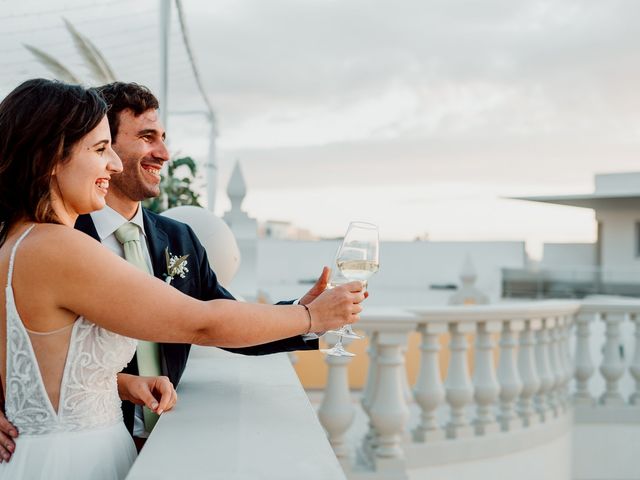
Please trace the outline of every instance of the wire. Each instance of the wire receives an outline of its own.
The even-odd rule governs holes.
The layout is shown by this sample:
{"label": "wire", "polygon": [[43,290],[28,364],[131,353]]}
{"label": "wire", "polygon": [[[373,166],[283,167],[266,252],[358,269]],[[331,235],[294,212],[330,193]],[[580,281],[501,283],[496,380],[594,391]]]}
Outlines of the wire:
{"label": "wire", "polygon": [[35,16],[40,16],[53,14],[66,13],[72,10],[76,11],[90,9],[97,7],[103,6],[107,6],[119,3],[128,3],[128,0],[112,0],[108,2],[98,3],[94,3],[87,5],[46,11],[42,11],[23,13],[7,15],[3,15],[0,19],[23,18]]}
{"label": "wire", "polygon": [[181,0],[175,0],[178,17],[180,25],[180,28],[186,52],[189,59],[197,87],[203,99],[209,113],[212,124],[215,125],[215,115],[211,104],[205,92],[198,70],[190,43],[183,11]]}

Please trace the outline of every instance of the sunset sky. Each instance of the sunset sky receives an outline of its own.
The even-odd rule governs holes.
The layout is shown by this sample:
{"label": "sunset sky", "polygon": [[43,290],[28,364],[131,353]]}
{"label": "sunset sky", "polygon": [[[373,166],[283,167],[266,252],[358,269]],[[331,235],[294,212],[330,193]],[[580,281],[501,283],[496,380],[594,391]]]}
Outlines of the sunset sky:
{"label": "sunset sky", "polygon": [[[435,0],[366,1],[362,0],[184,0],[186,17],[200,72],[219,123],[218,152],[221,188],[215,211],[221,213],[229,206],[222,192],[234,162],[239,159],[249,187],[244,209],[259,219],[287,220],[325,236],[341,235],[350,219],[375,221],[385,239],[410,239],[427,234],[432,240],[526,240],[534,253],[542,242],[593,241],[596,233],[592,211],[509,200],[503,197],[590,192],[595,173],[640,170],[640,61],[639,2],[632,0],[477,1]],[[20,45],[29,42],[82,68],[60,19],[64,15],[95,42],[123,80],[139,81],[158,91],[158,1],[143,1],[48,2],[0,0],[1,61],[0,92],[3,96],[20,81],[35,76],[50,76]],[[202,109],[173,14],[169,111]],[[208,126],[200,116],[169,115],[170,148],[205,160]]]}

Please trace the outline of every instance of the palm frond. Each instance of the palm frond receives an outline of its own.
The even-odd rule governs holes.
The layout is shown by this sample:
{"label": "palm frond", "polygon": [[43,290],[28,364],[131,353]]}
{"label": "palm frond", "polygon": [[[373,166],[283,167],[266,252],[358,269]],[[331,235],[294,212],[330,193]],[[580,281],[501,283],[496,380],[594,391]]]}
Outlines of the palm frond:
{"label": "palm frond", "polygon": [[78,31],[67,19],[63,19],[67,29],[71,35],[77,50],[83,58],[86,64],[96,81],[101,84],[114,82],[116,79],[115,74],[102,55],[89,39]]}
{"label": "palm frond", "polygon": [[70,83],[78,84],[83,82],[68,69],[52,56],[33,46],[26,44],[22,45],[33,54],[40,63],[53,73],[56,79]]}

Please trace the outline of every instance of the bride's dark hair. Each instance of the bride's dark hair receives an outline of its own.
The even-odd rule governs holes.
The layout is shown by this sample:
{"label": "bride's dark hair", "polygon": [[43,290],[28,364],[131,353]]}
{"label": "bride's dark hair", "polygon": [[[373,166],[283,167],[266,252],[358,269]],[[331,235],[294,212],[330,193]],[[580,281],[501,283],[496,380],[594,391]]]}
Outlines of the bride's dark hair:
{"label": "bride's dark hair", "polygon": [[23,83],[13,90],[0,104],[0,246],[4,243],[8,231],[15,222],[22,218],[37,222],[59,222],[51,206],[50,189],[51,176],[55,166],[67,161],[74,145],[98,125],[107,112],[107,104],[96,91],[79,86],[43,79],[32,79]]}

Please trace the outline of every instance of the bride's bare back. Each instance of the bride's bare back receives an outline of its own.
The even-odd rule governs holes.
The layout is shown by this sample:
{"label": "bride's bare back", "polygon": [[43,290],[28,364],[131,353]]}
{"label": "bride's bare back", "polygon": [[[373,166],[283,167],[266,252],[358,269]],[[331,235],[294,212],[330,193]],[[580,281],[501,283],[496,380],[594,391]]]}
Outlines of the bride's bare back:
{"label": "bride's bare back", "polygon": [[[3,294],[4,316],[3,372],[5,399],[5,410],[7,417],[23,434],[42,434],[83,430],[112,425],[122,420],[116,382],[116,374],[129,362],[135,350],[136,341],[108,331],[80,317],[58,329],[46,332],[29,330],[22,316],[17,298],[19,290],[21,297],[30,299],[26,304],[37,303],[41,292],[28,287],[17,279],[23,257],[22,243],[34,229],[34,224],[22,232],[11,248],[8,263],[5,255],[2,256],[7,282]],[[36,317],[31,319],[31,324],[39,325],[49,323]]]}
{"label": "bride's bare back", "polygon": [[14,261],[14,272],[11,284],[9,282],[9,270],[10,256],[18,236],[14,235],[0,249],[0,277],[5,288],[0,290],[0,367],[3,398],[6,398],[7,322],[7,294],[14,296],[12,303],[23,323],[33,349],[46,392],[53,407],[57,411],[60,392],[60,386],[68,351],[73,322],[68,322],[69,314],[63,315],[58,319],[48,318],[55,323],[62,322],[63,326],[50,331],[34,330],[41,324],[33,307],[37,304],[38,292],[29,287],[22,272],[15,273],[15,263],[20,263]]}

